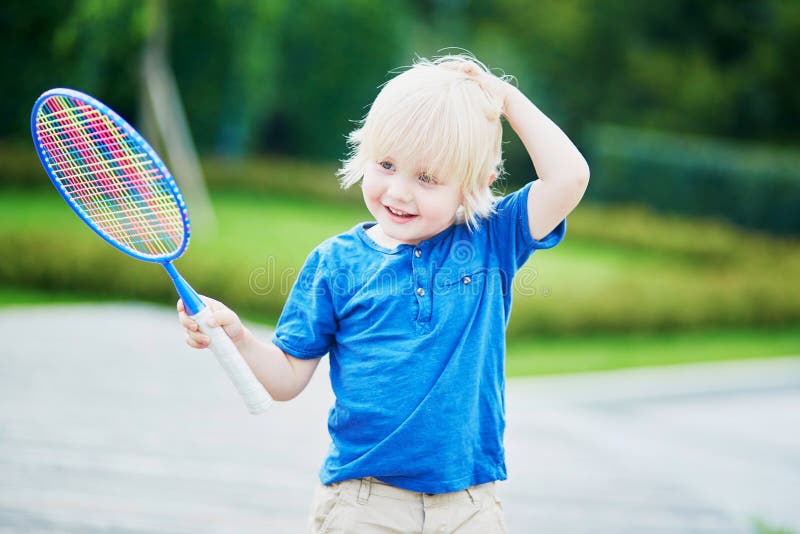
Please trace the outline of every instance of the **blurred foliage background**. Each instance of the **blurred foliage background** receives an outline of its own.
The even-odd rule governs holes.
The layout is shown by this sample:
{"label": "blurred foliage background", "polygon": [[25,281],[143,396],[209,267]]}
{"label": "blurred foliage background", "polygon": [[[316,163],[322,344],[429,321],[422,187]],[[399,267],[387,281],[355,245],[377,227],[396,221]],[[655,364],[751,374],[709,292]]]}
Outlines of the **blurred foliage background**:
{"label": "blurred foliage background", "polygon": [[[254,154],[281,154],[313,161],[332,161],[343,157],[343,139],[395,67],[409,64],[415,55],[430,56],[454,45],[468,50],[488,64],[517,76],[521,88],[577,141],[590,158],[595,176],[590,199],[601,201],[643,201],[661,210],[716,215],[749,227],[785,234],[800,233],[800,218],[791,212],[800,202],[797,147],[800,101],[793,59],[800,55],[800,3],[792,0],[726,0],[632,3],[621,0],[499,1],[303,0],[169,0],[157,11],[153,0],[65,0],[29,2],[13,0],[0,7],[0,23],[4,41],[0,139],[18,139],[27,137],[28,101],[51,86],[76,87],[101,97],[125,117],[139,117],[139,69],[143,45],[155,26],[154,16],[167,19],[168,52],[197,144],[202,153],[238,157]],[[513,135],[508,135],[507,158],[512,183],[517,186],[533,176],[529,160]]]}
{"label": "blurred foliage background", "polygon": [[[667,2],[474,0],[258,0],[71,0],[27,2],[12,0],[0,6],[0,30],[3,40],[0,112],[0,191],[6,211],[0,218],[0,281],[9,302],[23,300],[21,288],[46,295],[67,294],[171,300],[170,283],[156,270],[114,255],[79,224],[52,192],[30,146],[29,113],[35,97],[51,86],[73,87],[97,96],[134,123],[141,126],[141,58],[145,44],[159,23],[166,23],[169,58],[221,223],[217,236],[198,236],[181,267],[195,285],[259,319],[275,320],[285,295],[253,291],[252,278],[271,256],[282,269],[296,269],[310,249],[322,239],[368,218],[356,192],[338,192],[333,172],[345,152],[345,137],[395,68],[455,47],[470,51],[487,64],[517,77],[519,87],[569,134],[589,159],[593,177],[584,203],[571,218],[568,240],[556,251],[536,255],[533,290],[518,296],[508,335],[514,344],[544,335],[559,336],[772,329],[752,346],[780,340],[772,352],[788,353],[800,349],[800,155],[800,96],[796,58],[800,56],[800,3],[795,0],[672,0]],[[536,177],[526,152],[509,128],[506,135],[507,191]],[[749,345],[738,337],[721,352]],[[57,262],[37,251],[57,247]]]}

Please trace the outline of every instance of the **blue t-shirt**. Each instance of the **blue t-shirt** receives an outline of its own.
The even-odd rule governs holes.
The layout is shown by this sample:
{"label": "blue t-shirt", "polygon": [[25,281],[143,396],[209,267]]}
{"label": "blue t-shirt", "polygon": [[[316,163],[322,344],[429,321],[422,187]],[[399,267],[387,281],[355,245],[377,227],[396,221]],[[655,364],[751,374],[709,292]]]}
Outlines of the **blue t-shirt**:
{"label": "blue t-shirt", "polygon": [[319,475],[322,484],[370,476],[397,487],[425,493],[443,493],[506,478],[503,441],[505,423],[504,384],[505,331],[511,308],[512,277],[536,249],[552,248],[564,238],[566,220],[539,242],[530,236],[527,208],[528,185],[496,202],[496,212],[471,231],[463,224],[454,225],[428,240],[391,249],[380,246],[365,233],[375,223],[362,223],[345,233],[325,241],[310,254],[296,280],[274,333],[273,342],[287,354],[306,359],[330,355],[330,378],[336,401],[329,414],[328,424],[332,443]]}

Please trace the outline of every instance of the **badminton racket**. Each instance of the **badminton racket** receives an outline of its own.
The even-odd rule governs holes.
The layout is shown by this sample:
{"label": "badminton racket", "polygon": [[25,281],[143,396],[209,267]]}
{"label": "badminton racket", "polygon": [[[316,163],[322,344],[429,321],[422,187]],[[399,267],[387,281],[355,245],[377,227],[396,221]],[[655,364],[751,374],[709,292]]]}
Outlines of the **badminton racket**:
{"label": "badminton racket", "polygon": [[45,92],[36,100],[31,117],[32,138],[41,163],[58,192],[81,219],[104,240],[117,249],[139,260],[161,264],[169,275],[188,313],[211,340],[210,347],[252,414],[263,413],[273,401],[221,327],[209,327],[206,323],[212,312],[178,272],[172,262],[181,256],[188,246],[190,231],[188,212],[182,196],[173,178],[160,158],[138,132],[110,108],[92,97],[71,89],[57,88]]}

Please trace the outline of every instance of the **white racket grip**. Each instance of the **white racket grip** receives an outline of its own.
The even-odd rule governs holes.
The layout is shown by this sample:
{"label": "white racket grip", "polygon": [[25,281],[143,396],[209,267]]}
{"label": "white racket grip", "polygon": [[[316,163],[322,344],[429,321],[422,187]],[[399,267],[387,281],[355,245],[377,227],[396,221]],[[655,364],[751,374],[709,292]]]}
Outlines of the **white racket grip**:
{"label": "white racket grip", "polygon": [[211,310],[207,307],[191,317],[198,323],[201,331],[210,337],[210,343],[209,347],[214,354],[243,399],[250,413],[256,415],[263,413],[271,406],[273,400],[259,381],[241,355],[232,341],[221,327],[217,326],[213,327],[208,326],[207,321],[211,314]]}

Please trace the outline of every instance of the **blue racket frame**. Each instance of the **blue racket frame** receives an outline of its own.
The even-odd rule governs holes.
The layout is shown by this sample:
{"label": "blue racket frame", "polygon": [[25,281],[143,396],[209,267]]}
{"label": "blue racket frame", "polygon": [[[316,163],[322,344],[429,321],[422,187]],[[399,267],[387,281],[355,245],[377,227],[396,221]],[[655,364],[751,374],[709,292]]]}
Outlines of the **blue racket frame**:
{"label": "blue racket frame", "polygon": [[[38,156],[50,180],[61,196],[71,208],[96,234],[113,247],[130,256],[143,261],[161,264],[169,275],[189,315],[194,315],[206,307],[194,290],[178,273],[172,262],[183,254],[187,248],[190,238],[190,228],[188,210],[177,184],[166,166],[158,155],[141,135],[126,121],[112,109],[91,96],[76,90],[67,88],[54,88],[43,93],[35,102],[31,115],[31,133]],[[36,119],[41,107],[47,99],[58,96],[76,99],[96,108],[117,126],[126,132],[135,143],[147,154],[161,174],[180,211],[183,223],[183,239],[179,247],[172,253],[158,256],[147,255],[117,242],[96,225],[66,192],[50,162],[50,154],[40,141],[37,132]]]}

